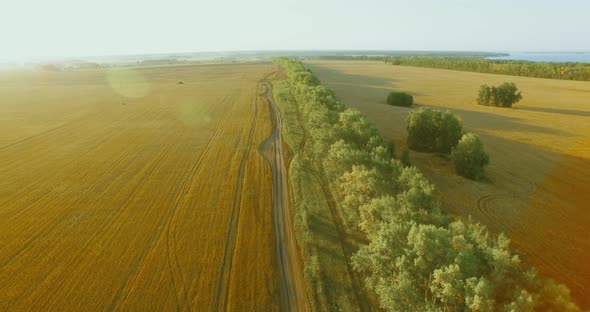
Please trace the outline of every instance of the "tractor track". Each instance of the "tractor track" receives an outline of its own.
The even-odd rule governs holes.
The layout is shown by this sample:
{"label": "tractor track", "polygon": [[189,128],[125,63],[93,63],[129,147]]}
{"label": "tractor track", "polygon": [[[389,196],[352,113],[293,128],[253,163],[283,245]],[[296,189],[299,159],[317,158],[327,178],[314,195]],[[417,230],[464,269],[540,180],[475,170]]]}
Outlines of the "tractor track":
{"label": "tractor track", "polygon": [[244,177],[245,165],[251,152],[253,139],[256,126],[258,111],[257,99],[258,95],[256,94],[253,100],[254,108],[253,112],[251,116],[250,127],[245,148],[239,163],[238,176],[234,190],[234,195],[230,221],[226,236],[226,243],[219,275],[217,282],[214,300],[213,311],[226,311],[228,302],[229,285],[231,277],[231,268],[232,264],[240,210],[243,181]]}
{"label": "tractor track", "polygon": [[[205,145],[203,153],[190,170],[189,179],[181,188],[178,199],[174,206],[172,214],[166,224],[165,235],[168,270],[172,280],[172,284],[176,297],[180,289],[181,299],[175,299],[179,308],[179,301],[183,302],[182,306],[184,311],[191,311],[192,309],[188,298],[187,289],[178,256],[175,236],[177,223],[177,219],[179,207],[186,203],[187,196],[194,187],[194,179],[201,174],[203,166],[202,165],[215,139],[220,136],[227,117],[226,113],[217,124],[211,137]],[[227,96],[223,101],[228,100]]]}
{"label": "tractor track", "polygon": [[[226,113],[216,125],[209,139],[205,145],[204,151],[191,168],[188,180],[192,182],[185,182],[179,187],[175,188],[174,193],[179,194],[179,199],[175,203],[167,221],[162,222],[160,227],[165,227],[151,241],[150,246],[143,254],[140,261],[137,262],[132,273],[127,276],[127,281],[117,292],[111,304],[111,310],[116,310],[120,305],[125,303],[129,296],[129,292],[121,299],[125,290],[134,285],[138,276],[136,273],[142,265],[145,258],[158,244],[164,238],[165,242],[168,271],[170,275],[177,311],[181,309],[189,312],[191,309],[179,264],[170,260],[171,254],[170,248],[171,244],[168,235],[174,232],[170,228],[171,221],[174,217],[178,210],[180,199],[188,190],[186,187],[187,183],[192,184],[193,173],[201,168],[201,165],[208,154],[209,148],[213,142],[219,135],[227,115]],[[178,298],[178,289],[181,289],[181,299]],[[179,272],[180,277],[175,276],[176,272]],[[183,301],[182,306],[180,301]]]}
{"label": "tractor track", "polygon": [[[497,214],[490,206],[491,203],[498,200],[516,200],[517,197],[507,194],[489,194],[480,197],[477,202],[477,206],[480,212],[487,218],[493,221],[500,230],[510,237],[517,238],[522,235],[511,228],[512,227],[502,218],[497,216]],[[563,268],[556,260],[549,259],[532,248],[526,248],[525,252],[529,255],[532,256],[545,266],[556,272],[561,272]]]}

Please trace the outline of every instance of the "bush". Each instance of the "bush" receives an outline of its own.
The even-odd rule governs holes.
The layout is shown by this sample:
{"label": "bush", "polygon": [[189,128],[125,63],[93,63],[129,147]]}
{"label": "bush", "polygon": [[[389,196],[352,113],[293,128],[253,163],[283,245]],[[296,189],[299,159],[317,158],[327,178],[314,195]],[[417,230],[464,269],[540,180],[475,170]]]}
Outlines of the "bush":
{"label": "bush", "polygon": [[485,153],[483,145],[479,137],[472,133],[466,133],[461,139],[458,144],[452,151],[451,158],[459,175],[472,179],[482,178],[484,175],[484,168],[489,164],[489,156]]}
{"label": "bush", "polygon": [[413,103],[413,96],[409,94],[402,92],[392,92],[388,95],[387,99],[387,103],[394,106],[410,107]]}
{"label": "bush", "polygon": [[407,121],[407,129],[408,135],[407,142],[409,148],[420,151],[432,151],[436,145],[436,138],[437,128],[434,117],[436,113],[435,110],[428,108],[421,108],[409,113]]}
{"label": "bush", "polygon": [[463,131],[461,121],[457,116],[450,112],[446,111],[440,115],[440,119],[438,121],[438,127],[436,143],[436,150],[440,152],[446,153],[450,153],[452,148],[457,145],[463,134]]}
{"label": "bush", "polygon": [[448,111],[444,113],[438,110],[427,108],[421,108],[410,113],[407,120],[408,139],[407,140],[409,148],[419,151],[426,152],[436,152],[449,153],[453,147],[457,144],[462,134],[462,127],[460,119],[455,115]]}
{"label": "bush", "polygon": [[478,96],[478,104],[487,106],[508,107],[512,107],[513,104],[517,103],[522,99],[522,95],[514,83],[510,83],[506,82],[499,86],[493,86],[491,87],[485,84],[481,86]]}

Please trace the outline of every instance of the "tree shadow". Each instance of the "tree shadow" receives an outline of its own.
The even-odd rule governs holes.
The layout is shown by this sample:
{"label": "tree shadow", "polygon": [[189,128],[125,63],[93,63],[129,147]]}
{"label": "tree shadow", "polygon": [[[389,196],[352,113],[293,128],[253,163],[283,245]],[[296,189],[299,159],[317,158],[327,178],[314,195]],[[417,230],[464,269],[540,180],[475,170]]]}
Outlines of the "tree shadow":
{"label": "tree shadow", "polygon": [[554,108],[536,107],[523,106],[519,106],[514,109],[529,111],[546,113],[553,114],[560,114],[564,115],[577,116],[590,117],[590,111],[575,110],[565,109]]}
{"label": "tree shadow", "polygon": [[445,106],[429,105],[421,105],[439,109],[444,111],[448,110],[458,115],[463,120],[464,124],[467,128],[477,128],[485,130],[498,130],[520,132],[525,133],[546,134],[560,136],[571,137],[576,135],[563,130],[525,123],[522,118],[495,114],[491,112],[487,112],[454,108],[450,108]]}
{"label": "tree shadow", "polygon": [[[318,299],[332,307],[337,307],[337,310],[350,310],[350,304],[356,304],[349,300],[347,294],[352,294],[357,290],[353,288],[353,283],[346,268],[350,260],[343,251],[342,246],[343,241],[341,241],[334,223],[330,220],[318,215],[315,213],[309,213],[309,224],[310,234],[312,238],[309,243],[315,251],[314,256],[316,256],[320,266],[320,274],[318,282],[322,283],[322,299]],[[327,214],[327,211],[322,212]]]}
{"label": "tree shadow", "polygon": [[[487,181],[475,181],[463,178],[441,167],[439,163],[430,161],[436,156],[423,154],[416,158],[414,162],[435,186],[446,210],[454,216],[465,218],[472,216],[475,220],[484,224],[494,233],[503,233],[513,240],[513,245],[527,262],[537,267],[543,275],[567,284],[571,289],[574,297],[586,306],[590,306],[590,300],[584,295],[590,284],[590,267],[581,268],[579,264],[590,262],[590,244],[587,239],[590,234],[590,215],[587,210],[590,194],[587,190],[590,183],[590,158],[582,156],[574,156],[537,147],[531,144],[519,142],[495,135],[481,135],[491,159],[490,165],[486,170]],[[453,166],[448,162],[447,167]]]}
{"label": "tree shadow", "polygon": [[[348,94],[354,94],[356,99],[365,102],[369,102],[387,105],[387,97],[390,92],[395,91],[405,92],[415,97],[425,95],[424,93],[409,91],[403,89],[397,88],[397,80],[392,78],[366,75],[343,72],[333,68],[315,64],[308,64],[312,71],[317,72],[325,84],[334,90],[341,101],[348,106],[356,107],[346,101]],[[409,109],[404,107],[392,106],[392,107]],[[376,103],[375,99],[379,99]]]}
{"label": "tree shadow", "polygon": [[374,87],[390,87],[393,82],[398,80],[388,77],[384,77],[372,75],[368,75],[356,74],[342,71],[325,65],[317,64],[306,64],[309,69],[313,72],[321,71],[322,80],[335,80],[350,83],[350,85],[359,85],[359,82],[363,82],[362,85]]}
{"label": "tree shadow", "polygon": [[[355,107],[363,111],[363,103],[386,104],[387,94],[392,91],[405,91],[397,88],[398,79],[373,75],[372,76],[347,72],[327,65],[317,64],[306,64],[309,68],[318,73],[322,80],[335,89],[339,98],[349,107]],[[443,110],[449,110],[458,114],[464,121],[467,128],[508,131],[536,134],[545,134],[570,137],[575,135],[566,131],[545,126],[528,123],[522,118],[477,110],[451,108],[440,105],[415,102],[414,107],[432,107]],[[513,107],[514,113],[519,110],[561,114],[575,116],[590,116],[590,111],[572,110],[553,108],[525,107]],[[428,95],[418,92],[407,92],[414,96],[424,96]],[[410,111],[409,108],[402,111]]]}
{"label": "tree shadow", "polygon": [[311,212],[308,216],[308,220],[309,228],[313,233],[321,234],[323,238],[331,241],[335,241],[339,239],[339,238],[332,222],[321,217]]}

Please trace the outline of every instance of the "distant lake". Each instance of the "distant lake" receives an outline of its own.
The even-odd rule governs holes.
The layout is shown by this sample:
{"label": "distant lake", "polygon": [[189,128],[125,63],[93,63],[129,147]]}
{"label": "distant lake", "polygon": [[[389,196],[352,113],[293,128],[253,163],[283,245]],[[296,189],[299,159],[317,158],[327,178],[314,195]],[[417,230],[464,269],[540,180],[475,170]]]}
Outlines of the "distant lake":
{"label": "distant lake", "polygon": [[573,62],[590,63],[590,52],[546,52],[548,53],[540,52],[507,52],[508,56],[494,57],[490,57],[487,59],[506,60],[520,60],[540,62]]}

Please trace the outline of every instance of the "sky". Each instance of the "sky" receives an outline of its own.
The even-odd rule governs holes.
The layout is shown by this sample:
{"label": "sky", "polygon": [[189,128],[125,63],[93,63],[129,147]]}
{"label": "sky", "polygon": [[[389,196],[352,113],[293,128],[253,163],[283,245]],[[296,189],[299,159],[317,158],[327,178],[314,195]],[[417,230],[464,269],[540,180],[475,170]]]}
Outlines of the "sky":
{"label": "sky", "polygon": [[590,51],[590,0],[415,0],[409,1],[387,0],[197,0],[0,0],[0,60],[20,60],[68,57],[183,52],[266,50],[433,50],[458,51]]}

